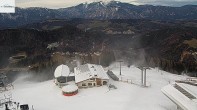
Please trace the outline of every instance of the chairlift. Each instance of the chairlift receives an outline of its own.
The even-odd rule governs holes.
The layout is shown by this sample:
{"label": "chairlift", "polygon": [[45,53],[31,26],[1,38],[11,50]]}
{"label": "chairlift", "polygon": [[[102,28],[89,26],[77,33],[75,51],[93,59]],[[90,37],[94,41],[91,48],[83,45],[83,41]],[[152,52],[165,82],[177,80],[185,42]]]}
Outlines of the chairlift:
{"label": "chairlift", "polygon": [[28,104],[21,104],[18,102],[14,102],[12,98],[12,93],[8,93],[10,94],[4,94],[4,99],[0,99],[0,108],[4,108],[4,110],[34,110],[33,106],[32,104],[32,109],[31,107],[30,109]]}

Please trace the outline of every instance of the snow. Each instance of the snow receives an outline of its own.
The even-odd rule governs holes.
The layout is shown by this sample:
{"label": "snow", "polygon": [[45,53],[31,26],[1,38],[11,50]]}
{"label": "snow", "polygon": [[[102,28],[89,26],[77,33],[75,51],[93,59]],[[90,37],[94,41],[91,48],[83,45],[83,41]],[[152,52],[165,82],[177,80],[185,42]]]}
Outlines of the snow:
{"label": "snow", "polygon": [[105,79],[109,79],[109,78],[101,65],[88,64],[89,70],[91,71],[92,75],[97,75],[98,78]]}
{"label": "snow", "polygon": [[67,85],[63,87],[62,86],[62,91],[67,92],[73,92],[77,90],[78,90],[78,86],[74,85]]}
{"label": "snow", "polygon": [[117,11],[120,9],[117,7],[114,9]]}
{"label": "snow", "polygon": [[68,76],[70,72],[69,68],[68,67],[68,66],[61,64],[63,65],[58,66],[55,71],[54,74],[55,78],[62,76]]}
{"label": "snow", "polygon": [[[71,97],[67,97],[63,96],[61,88],[57,87],[52,80],[47,81],[43,82],[39,82],[35,83],[35,82],[16,81],[14,84],[15,89],[11,91],[12,93],[13,100],[21,103],[22,104],[26,104],[33,105],[35,110],[63,110],[68,109],[77,110],[81,109],[82,110],[114,110],[112,109],[119,110],[176,110],[176,105],[171,101],[161,92],[161,88],[176,80],[184,79],[188,76],[184,76],[172,74],[162,71],[155,69],[147,70],[147,81],[152,85],[148,87],[142,87],[138,84],[140,84],[141,72],[138,68],[134,67],[130,67],[122,66],[122,73],[121,77],[131,79],[133,83],[129,83],[121,82],[110,80],[110,84],[116,85],[117,89],[109,90],[107,86],[96,87],[83,89],[79,89],[79,91],[77,95]],[[116,67],[110,68],[116,75],[119,75],[119,67],[114,66]],[[1,93],[0,95],[3,95],[7,93]],[[2,107],[0,110],[4,110]]]}

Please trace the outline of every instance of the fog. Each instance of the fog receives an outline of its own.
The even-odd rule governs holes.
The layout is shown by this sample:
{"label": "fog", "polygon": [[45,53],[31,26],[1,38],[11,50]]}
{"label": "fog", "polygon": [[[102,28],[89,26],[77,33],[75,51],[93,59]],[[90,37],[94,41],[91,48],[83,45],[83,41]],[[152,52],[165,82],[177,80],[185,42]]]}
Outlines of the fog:
{"label": "fog", "polygon": [[43,73],[28,72],[8,72],[10,73],[6,73],[6,74],[8,78],[9,82],[14,83],[18,83],[33,82],[41,82],[53,79],[53,75],[52,73],[48,73],[42,72]]}

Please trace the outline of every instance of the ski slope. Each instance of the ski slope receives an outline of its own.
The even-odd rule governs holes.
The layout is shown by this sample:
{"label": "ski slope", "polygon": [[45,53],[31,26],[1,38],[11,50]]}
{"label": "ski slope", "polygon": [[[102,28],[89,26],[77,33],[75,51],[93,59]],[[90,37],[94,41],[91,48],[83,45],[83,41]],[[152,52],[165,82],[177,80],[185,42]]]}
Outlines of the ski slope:
{"label": "ski slope", "polygon": [[[61,88],[57,87],[52,80],[47,81],[43,82],[32,82],[24,81],[25,77],[20,78],[14,82],[14,90],[8,92],[12,93],[13,102],[14,101],[20,102],[20,104],[29,104],[30,108],[33,105],[34,110],[176,110],[176,105],[172,102],[161,92],[161,88],[177,80],[184,79],[188,76],[177,75],[166,72],[156,69],[147,70],[147,81],[148,87],[140,87],[141,75],[141,70],[133,66],[129,68],[125,66],[122,67],[122,74],[123,75],[119,76],[119,66],[112,66],[107,69],[113,70],[113,72],[124,80],[128,79],[132,81],[132,84],[124,82],[118,81],[120,82],[110,80],[110,84],[116,85],[117,89],[113,89],[109,90],[107,86],[96,87],[92,88],[80,89],[78,94],[74,96],[68,97],[62,95]],[[5,93],[0,93],[2,98]],[[0,110],[4,110],[4,108],[0,108]]]}

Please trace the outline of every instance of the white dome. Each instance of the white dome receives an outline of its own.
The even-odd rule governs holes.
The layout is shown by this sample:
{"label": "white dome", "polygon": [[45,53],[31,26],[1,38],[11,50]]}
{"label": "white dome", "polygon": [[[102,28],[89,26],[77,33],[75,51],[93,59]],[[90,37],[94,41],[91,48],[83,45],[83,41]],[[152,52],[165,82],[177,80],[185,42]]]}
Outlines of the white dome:
{"label": "white dome", "polygon": [[69,67],[67,65],[63,65],[63,64],[59,66],[58,66],[55,71],[54,74],[55,79],[56,78],[62,76],[68,76],[70,72]]}
{"label": "white dome", "polygon": [[62,91],[65,92],[73,92],[77,90],[78,90],[78,86],[74,85],[67,85],[63,87],[62,86]]}

